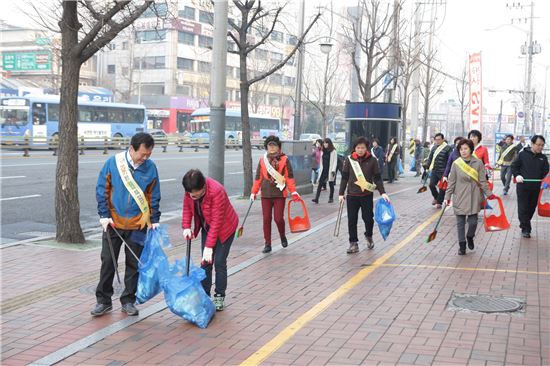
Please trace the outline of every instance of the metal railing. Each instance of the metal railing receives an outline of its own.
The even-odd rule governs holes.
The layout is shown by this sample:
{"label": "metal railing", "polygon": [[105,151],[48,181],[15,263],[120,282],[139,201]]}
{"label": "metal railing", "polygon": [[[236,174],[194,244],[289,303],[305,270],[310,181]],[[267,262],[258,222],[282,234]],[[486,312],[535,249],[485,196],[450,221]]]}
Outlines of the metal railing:
{"label": "metal railing", "polygon": [[[39,150],[47,149],[53,151],[52,156],[57,156],[59,141],[57,136],[48,138],[40,137],[22,137],[0,138],[1,148],[21,150],[24,157],[30,157],[30,151],[34,149]],[[78,142],[79,155],[84,155],[86,150],[97,149],[102,149],[104,155],[109,154],[109,150],[122,150],[127,148],[130,143],[130,138],[124,137],[79,137]],[[161,147],[163,153],[167,152],[169,148],[177,148],[180,153],[185,149],[193,149],[196,153],[201,148],[209,149],[209,142],[204,139],[183,138],[178,136],[168,136],[164,138],[155,137],[155,147]],[[226,149],[242,149],[242,141],[235,139],[226,139]],[[251,140],[252,148],[263,149],[263,139],[258,140]]]}

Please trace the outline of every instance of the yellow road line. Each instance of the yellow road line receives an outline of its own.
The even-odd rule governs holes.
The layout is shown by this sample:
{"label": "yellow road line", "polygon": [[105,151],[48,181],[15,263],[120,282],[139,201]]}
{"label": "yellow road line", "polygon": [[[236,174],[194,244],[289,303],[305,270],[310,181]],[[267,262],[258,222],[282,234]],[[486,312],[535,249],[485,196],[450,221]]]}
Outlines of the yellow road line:
{"label": "yellow road line", "polygon": [[302,328],[308,323],[315,318],[335,302],[360,283],[375,270],[386,262],[391,257],[417,236],[432,222],[437,218],[440,213],[438,211],[422,224],[416,228],[413,232],[379,258],[370,266],[365,268],[360,271],[341,286],[318,303],[283,330],[248,358],[241,363],[241,365],[258,365],[264,361],[272,354],[276,351]]}
{"label": "yellow road line", "polygon": [[519,273],[541,275],[550,275],[550,272],[546,272],[526,271],[522,270],[502,269],[481,268],[463,267],[440,266],[434,265],[427,265],[405,264],[387,264],[385,263],[381,266],[394,267],[412,267],[416,268],[437,269],[461,270],[468,271],[477,271],[492,272],[515,273]]}

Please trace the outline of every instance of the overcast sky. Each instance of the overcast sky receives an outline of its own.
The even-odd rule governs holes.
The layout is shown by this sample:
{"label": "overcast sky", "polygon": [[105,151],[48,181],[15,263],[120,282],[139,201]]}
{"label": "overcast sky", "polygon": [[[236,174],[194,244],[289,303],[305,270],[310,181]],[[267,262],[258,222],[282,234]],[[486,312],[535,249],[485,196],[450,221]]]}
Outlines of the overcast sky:
{"label": "overcast sky", "polygon": [[[510,27],[511,19],[529,16],[529,6],[522,10],[513,10],[506,6],[513,1],[501,0],[436,0],[446,3],[437,7],[437,28],[435,41],[444,72],[458,76],[469,53],[482,51],[483,83],[485,89],[523,89],[525,70],[525,58],[521,57],[520,48],[527,38],[528,23]],[[533,86],[542,93],[544,89],[545,65],[550,65],[550,0],[535,0],[534,40],[541,44],[542,53],[534,56],[533,79]],[[21,4],[20,1],[9,0],[2,2],[3,8],[0,18],[11,24],[25,26],[31,25],[27,17],[19,12],[16,4]],[[502,97],[505,103],[505,112],[512,110],[510,102],[512,97],[501,93],[491,97],[485,92],[484,103],[489,113],[497,113],[498,103]],[[457,98],[453,82],[446,80],[440,100]],[[319,5],[326,6],[331,0],[306,0],[306,6],[310,12]],[[334,8],[343,4],[356,5],[358,0],[333,0]],[[406,0],[403,16],[409,17],[411,7],[415,2]],[[522,0],[523,4],[529,5],[530,1]],[[295,3],[299,0],[290,0]],[[497,28],[490,31],[486,29]],[[426,18],[430,15],[427,11]]]}

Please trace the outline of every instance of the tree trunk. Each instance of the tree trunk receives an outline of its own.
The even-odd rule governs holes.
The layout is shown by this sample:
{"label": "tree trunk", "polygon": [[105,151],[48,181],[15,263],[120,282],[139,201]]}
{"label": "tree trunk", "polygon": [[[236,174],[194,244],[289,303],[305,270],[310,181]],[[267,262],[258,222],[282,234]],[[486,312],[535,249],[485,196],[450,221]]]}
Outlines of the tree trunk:
{"label": "tree trunk", "polygon": [[60,25],[62,36],[62,80],[61,84],[58,159],[56,173],[55,207],[56,217],[56,240],[60,242],[73,243],[86,243],[80,224],[80,210],[78,194],[78,141],[77,118],[77,101],[79,81],[79,75],[81,64],[79,57],[72,52],[78,41],[78,30],[80,26],[78,21],[77,2],[65,1],[63,5],[63,13]]}
{"label": "tree trunk", "polygon": [[249,86],[242,82],[240,86],[241,96],[241,108],[242,130],[243,158],[244,185],[243,190],[243,197],[250,197],[253,180],[253,177],[251,143],[250,122],[248,108],[248,102]]}

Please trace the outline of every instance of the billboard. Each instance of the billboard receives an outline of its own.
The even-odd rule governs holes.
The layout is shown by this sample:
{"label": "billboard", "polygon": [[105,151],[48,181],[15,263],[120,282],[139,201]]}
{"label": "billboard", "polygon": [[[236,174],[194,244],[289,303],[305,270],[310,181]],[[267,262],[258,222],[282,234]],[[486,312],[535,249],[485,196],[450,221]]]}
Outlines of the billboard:
{"label": "billboard", "polygon": [[50,51],[32,51],[30,52],[5,52],[2,54],[3,60],[3,69],[7,71],[47,71],[51,70],[52,65],[52,56]]}
{"label": "billboard", "polygon": [[470,89],[469,96],[469,112],[470,130],[475,129],[481,131],[482,115],[482,75],[481,56],[481,52],[480,52],[469,55],[469,85]]}

